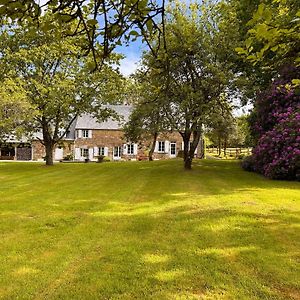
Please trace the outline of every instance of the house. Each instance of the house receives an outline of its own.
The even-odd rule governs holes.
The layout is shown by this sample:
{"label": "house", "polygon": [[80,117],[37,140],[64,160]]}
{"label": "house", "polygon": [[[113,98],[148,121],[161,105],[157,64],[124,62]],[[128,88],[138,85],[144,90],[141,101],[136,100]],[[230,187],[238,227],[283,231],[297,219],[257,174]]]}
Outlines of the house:
{"label": "house", "polygon": [[23,161],[32,160],[32,148],[31,144],[29,140],[25,138],[19,139],[17,139],[13,136],[9,136],[5,141],[5,142],[0,143],[0,160],[19,160]]}
{"label": "house", "polygon": [[[114,111],[120,116],[120,120],[111,118],[104,122],[100,122],[90,114],[84,114],[80,116],[74,121],[65,137],[56,147],[54,151],[54,160],[59,161],[66,157],[75,161],[84,161],[87,159],[91,161],[97,161],[99,156],[104,156],[114,161],[123,160],[135,160],[148,155],[149,147],[151,141],[145,141],[138,144],[126,141],[123,130],[124,123],[128,121],[133,106],[125,105],[110,105],[107,107]],[[40,134],[36,134],[31,141],[26,140],[21,142],[15,141],[10,141],[4,146],[0,146],[0,158],[4,159],[25,160],[33,160],[35,161],[42,160],[45,155],[44,147],[40,142],[41,137]],[[182,137],[177,132],[168,132],[160,135],[157,140],[155,150],[153,155],[154,159],[165,159],[177,157],[179,151],[183,149]],[[197,149],[195,155],[201,150]]]}

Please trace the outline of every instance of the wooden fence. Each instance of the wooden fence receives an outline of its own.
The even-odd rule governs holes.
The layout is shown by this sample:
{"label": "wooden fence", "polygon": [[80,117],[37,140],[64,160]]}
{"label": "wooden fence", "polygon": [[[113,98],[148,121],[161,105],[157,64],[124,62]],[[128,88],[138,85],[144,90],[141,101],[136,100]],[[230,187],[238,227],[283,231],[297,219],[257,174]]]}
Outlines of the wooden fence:
{"label": "wooden fence", "polygon": [[[238,158],[241,156],[248,156],[252,154],[252,148],[227,148],[225,152],[224,149],[221,149],[221,156],[226,156]],[[206,148],[206,152],[207,154],[211,154],[215,156],[218,156],[219,152],[218,148],[214,147],[210,148]]]}

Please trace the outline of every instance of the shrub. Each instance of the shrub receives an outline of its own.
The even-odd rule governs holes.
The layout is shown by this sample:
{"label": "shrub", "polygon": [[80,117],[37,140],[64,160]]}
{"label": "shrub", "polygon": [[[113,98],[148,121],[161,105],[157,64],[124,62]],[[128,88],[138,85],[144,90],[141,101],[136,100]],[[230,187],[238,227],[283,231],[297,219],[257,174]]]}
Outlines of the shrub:
{"label": "shrub", "polygon": [[97,157],[97,162],[99,163],[112,161],[111,160],[109,157],[101,155],[100,155],[98,156]]}
{"label": "shrub", "polygon": [[247,157],[246,156],[245,154],[240,154],[236,157],[240,160],[241,160]]}
{"label": "shrub", "polygon": [[64,161],[72,161],[73,159],[73,155],[71,154],[69,154],[64,157],[63,158]]}
{"label": "shrub", "polygon": [[102,163],[104,161],[104,157],[106,156],[100,155],[97,157],[97,162],[100,163]]}
{"label": "shrub", "polygon": [[289,112],[285,113],[281,120],[273,129],[268,131],[260,138],[258,143],[253,152],[255,159],[255,169],[259,172],[270,178],[277,179],[283,179],[294,180],[300,177],[300,165],[299,167],[300,159],[300,110],[297,112]]}
{"label": "shrub", "polygon": [[299,78],[300,69],[293,67],[283,69],[281,76],[276,80],[274,82],[268,90],[258,96],[255,102],[255,116],[253,121],[252,119],[252,131],[254,134],[258,134],[259,138],[266,132],[272,129],[284,115],[285,113],[293,111],[298,108],[300,104],[299,99],[299,91],[291,86],[291,82],[293,78]]}
{"label": "shrub", "polygon": [[241,164],[243,169],[246,171],[253,172],[255,171],[254,164],[254,157],[251,155],[246,157],[242,160],[242,164]]}
{"label": "shrub", "polygon": [[253,149],[252,162],[245,161],[243,164],[244,169],[251,169],[273,179],[300,180],[300,98],[299,87],[294,87],[290,81],[294,78],[299,78],[300,68],[291,68],[290,72],[284,72],[280,78],[272,84],[270,90],[261,95],[256,101],[255,108],[255,118],[252,129],[258,134],[257,146]]}

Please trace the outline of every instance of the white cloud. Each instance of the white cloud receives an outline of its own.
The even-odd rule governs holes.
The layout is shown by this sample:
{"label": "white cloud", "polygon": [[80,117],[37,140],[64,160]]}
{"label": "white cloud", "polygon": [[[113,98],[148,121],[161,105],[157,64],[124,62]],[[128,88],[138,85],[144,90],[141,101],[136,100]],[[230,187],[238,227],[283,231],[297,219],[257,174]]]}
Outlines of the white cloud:
{"label": "white cloud", "polygon": [[128,76],[135,72],[139,65],[139,60],[141,59],[137,56],[131,55],[127,55],[120,63],[120,71],[124,76]]}

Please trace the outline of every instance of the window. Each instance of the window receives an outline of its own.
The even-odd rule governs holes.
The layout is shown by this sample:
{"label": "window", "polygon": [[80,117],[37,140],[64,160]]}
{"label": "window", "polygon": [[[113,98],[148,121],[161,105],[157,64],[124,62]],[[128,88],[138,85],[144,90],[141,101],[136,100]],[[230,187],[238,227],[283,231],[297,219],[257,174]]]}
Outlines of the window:
{"label": "window", "polygon": [[117,146],[115,147],[114,148],[114,157],[116,158],[120,158],[121,157],[121,153],[122,147],[118,146]]}
{"label": "window", "polygon": [[84,138],[88,138],[89,136],[89,130],[82,130],[82,137]]}
{"label": "window", "polygon": [[86,148],[80,148],[81,157],[85,157],[88,158],[89,154],[89,150]]}
{"label": "window", "polygon": [[99,150],[98,155],[101,156],[105,156],[105,147],[99,147]]}
{"label": "window", "polygon": [[127,144],[127,154],[130,155],[134,155],[134,144]]}
{"label": "window", "polygon": [[176,156],[176,142],[172,142],[171,144],[170,142],[170,153],[172,156]]}
{"label": "window", "polygon": [[164,154],[165,150],[165,142],[163,141],[159,141],[158,144],[158,152],[163,152]]}

